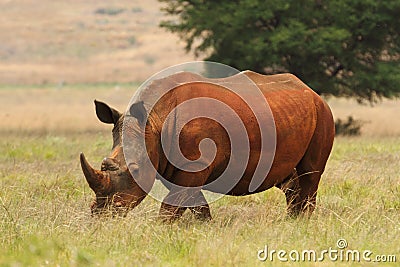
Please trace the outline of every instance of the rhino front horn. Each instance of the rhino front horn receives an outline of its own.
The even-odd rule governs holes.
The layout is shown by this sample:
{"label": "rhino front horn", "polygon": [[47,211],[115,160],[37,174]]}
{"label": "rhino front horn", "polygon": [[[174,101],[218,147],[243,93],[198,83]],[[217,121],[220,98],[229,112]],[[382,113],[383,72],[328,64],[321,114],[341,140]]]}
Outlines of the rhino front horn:
{"label": "rhino front horn", "polygon": [[108,184],[103,173],[100,171],[93,169],[86,159],[83,153],[81,153],[80,156],[80,161],[82,170],[87,181],[90,187],[93,191],[97,192],[100,190],[104,190],[106,189]]}

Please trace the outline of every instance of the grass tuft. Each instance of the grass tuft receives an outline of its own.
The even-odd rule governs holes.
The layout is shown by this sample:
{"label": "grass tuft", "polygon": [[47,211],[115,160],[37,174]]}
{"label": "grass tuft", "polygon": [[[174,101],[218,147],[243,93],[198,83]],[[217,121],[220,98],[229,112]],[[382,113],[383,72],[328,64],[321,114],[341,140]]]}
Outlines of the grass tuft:
{"label": "grass tuft", "polygon": [[[213,220],[207,223],[196,221],[191,213],[185,213],[182,219],[172,224],[163,224],[157,218],[159,203],[149,197],[125,218],[97,218],[90,215],[89,206],[94,195],[87,185],[79,167],[78,156],[80,151],[85,151],[88,157],[98,162],[107,154],[111,141],[107,134],[73,134],[13,136],[0,140],[0,185],[0,245],[3,251],[0,260],[0,265],[154,265],[162,266],[231,265],[252,266],[266,264],[257,260],[257,251],[267,245],[272,249],[299,250],[310,249],[321,250],[336,246],[338,238],[345,238],[351,249],[370,250],[377,254],[391,254],[400,255],[397,239],[400,231],[400,151],[400,141],[395,138],[374,139],[370,138],[338,138],[318,192],[318,205],[311,219],[287,217],[285,200],[281,190],[273,189],[259,194],[243,197],[225,197],[211,204]],[[276,260],[271,264],[280,264]],[[309,266],[307,262],[299,264]]]}

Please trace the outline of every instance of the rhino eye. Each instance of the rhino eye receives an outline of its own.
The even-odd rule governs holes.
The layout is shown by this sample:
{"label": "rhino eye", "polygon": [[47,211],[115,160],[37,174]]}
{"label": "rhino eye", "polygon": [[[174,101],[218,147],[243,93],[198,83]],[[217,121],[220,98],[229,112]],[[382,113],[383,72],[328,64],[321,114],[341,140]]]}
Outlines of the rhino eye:
{"label": "rhino eye", "polygon": [[119,167],[117,163],[113,159],[109,158],[104,158],[103,162],[102,160],[101,170],[103,171],[107,171],[107,170],[111,171],[115,171],[119,169]]}
{"label": "rhino eye", "polygon": [[132,163],[128,166],[130,173],[131,171],[131,174],[135,176],[136,175],[138,175],[139,171],[139,167],[136,163]]}
{"label": "rhino eye", "polygon": [[139,169],[133,169],[132,171],[132,175],[135,176],[137,176],[139,173]]}
{"label": "rhino eye", "polygon": [[139,170],[139,166],[135,163],[130,163],[128,166],[129,170],[132,172],[138,172]]}

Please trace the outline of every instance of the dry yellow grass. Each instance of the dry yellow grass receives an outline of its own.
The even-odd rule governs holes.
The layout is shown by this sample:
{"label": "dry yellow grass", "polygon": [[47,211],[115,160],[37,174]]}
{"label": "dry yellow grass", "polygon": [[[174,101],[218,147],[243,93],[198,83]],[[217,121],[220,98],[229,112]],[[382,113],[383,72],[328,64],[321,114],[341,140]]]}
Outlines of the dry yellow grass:
{"label": "dry yellow grass", "polygon": [[[0,132],[4,133],[19,132],[43,132],[54,133],[110,130],[110,128],[98,121],[95,115],[93,101],[95,99],[104,101],[121,111],[125,110],[138,85],[122,84],[121,85],[79,86],[67,86],[57,89],[57,87],[25,89],[24,88],[0,89]],[[345,119],[350,115],[365,122],[362,128],[362,135],[370,137],[400,136],[400,100],[386,100],[372,107],[368,105],[359,105],[353,100],[332,98],[328,100],[335,118]]]}
{"label": "dry yellow grass", "polygon": [[[391,255],[391,262],[384,263],[384,266],[398,266],[400,251],[398,240],[400,229],[400,143],[398,138],[374,138],[362,137],[337,139],[319,188],[317,209],[310,219],[292,219],[285,216],[286,203],[283,193],[276,188],[265,192],[244,197],[225,197],[210,204],[214,219],[204,224],[196,220],[190,212],[185,213],[181,221],[171,225],[161,223],[156,219],[160,203],[149,197],[125,218],[99,218],[90,216],[89,204],[95,195],[88,186],[79,167],[79,152],[84,151],[96,167],[111,148],[111,133],[53,133],[47,134],[20,136],[13,134],[0,139],[0,248],[0,266],[232,266],[281,266],[282,262],[278,260],[262,262],[257,259],[257,252],[267,245],[270,249],[290,251],[336,249],[337,240],[343,238],[349,243],[348,249],[362,251],[369,250],[373,252],[372,259],[378,255]],[[321,266],[368,265],[364,259],[359,262],[330,260],[327,255],[323,261],[305,261],[295,262],[296,266]]]}
{"label": "dry yellow grass", "polygon": [[[166,67],[171,65],[194,60],[193,56],[185,53],[183,49],[184,45],[177,37],[158,27],[162,15],[159,9],[160,5],[157,0],[135,1],[124,0],[120,1],[85,1],[17,0],[13,1],[1,0],[0,5],[0,84],[40,84],[66,82],[71,83],[104,82],[119,82],[142,81],[154,73]],[[100,8],[109,12],[120,9],[121,13],[113,15],[96,13]]]}
{"label": "dry yellow grass", "polygon": [[103,100],[121,111],[125,111],[128,102],[135,90],[135,86],[129,86],[105,86],[100,88],[83,90],[66,88],[60,89],[6,89],[0,90],[0,130],[3,134],[36,132],[41,133],[60,133],[94,131],[110,130],[110,127],[99,122],[96,117],[94,109],[94,99]]}
{"label": "dry yellow grass", "polygon": [[333,98],[328,100],[328,104],[330,105],[335,118],[345,119],[349,116],[352,116],[356,119],[362,120],[364,124],[361,129],[362,136],[375,137],[396,136],[400,136],[400,100],[385,100],[378,104],[372,106],[368,104],[364,105],[359,105],[355,100],[339,98]]}

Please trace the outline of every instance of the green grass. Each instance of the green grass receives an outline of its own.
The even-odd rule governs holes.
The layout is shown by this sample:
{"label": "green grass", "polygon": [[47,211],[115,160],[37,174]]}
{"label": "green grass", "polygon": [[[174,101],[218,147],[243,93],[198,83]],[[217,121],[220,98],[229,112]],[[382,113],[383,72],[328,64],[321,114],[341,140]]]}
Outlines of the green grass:
{"label": "green grass", "polygon": [[[310,219],[301,218],[293,219],[285,217],[286,206],[283,194],[277,189],[246,197],[225,197],[210,205],[214,219],[209,223],[197,222],[190,213],[185,213],[181,220],[172,224],[163,224],[157,220],[159,203],[149,197],[125,218],[92,218],[88,208],[93,196],[80,170],[78,158],[80,151],[84,151],[97,168],[100,161],[108,152],[111,142],[109,133],[88,133],[84,134],[32,135],[27,134],[2,136],[0,143],[0,266],[91,266],[147,266],[269,266],[271,261],[261,262],[257,260],[257,251],[267,245],[271,249],[297,250],[312,249],[319,251],[331,247],[336,250],[336,242],[340,237],[347,240],[349,249],[370,250],[375,254],[394,254],[400,262],[399,234],[400,230],[400,138],[377,139],[360,137],[356,138],[338,138],[319,188],[318,207]],[[330,266],[336,264],[326,259],[324,263]],[[304,266],[321,264],[304,262]],[[280,264],[276,259],[271,263]],[[387,262],[384,266],[395,265]]]}

